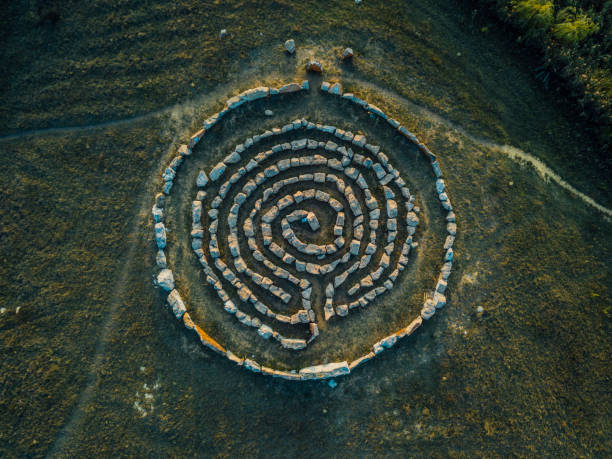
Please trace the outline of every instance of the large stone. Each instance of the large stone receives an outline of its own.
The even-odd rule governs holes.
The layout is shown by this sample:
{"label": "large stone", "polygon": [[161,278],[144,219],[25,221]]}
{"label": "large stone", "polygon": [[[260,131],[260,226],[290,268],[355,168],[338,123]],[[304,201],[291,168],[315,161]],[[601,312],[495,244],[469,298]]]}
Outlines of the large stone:
{"label": "large stone", "polygon": [[436,309],[434,301],[432,299],[428,299],[424,304],[422,309],[421,312],[421,317],[426,320],[430,319],[435,313]]}
{"label": "large stone", "polygon": [[364,147],[366,143],[366,137],[363,135],[358,135],[355,135],[352,141],[352,143],[360,147]]}
{"label": "large stone", "polygon": [[347,278],[349,273],[346,271],[341,274],[335,277],[334,282],[334,287],[337,287],[344,283]]}
{"label": "large stone", "polygon": [[234,164],[240,161],[241,157],[241,155],[236,151],[234,151],[225,158],[224,161],[225,164]]}
{"label": "large stone", "polygon": [[246,102],[246,100],[241,98],[240,96],[234,96],[232,97],[226,101],[226,104],[229,109],[234,109],[238,107]]}
{"label": "large stone", "polygon": [[299,373],[303,379],[323,379],[345,375],[350,373],[349,366],[347,360],[342,362],[337,362],[307,367],[300,370]]}
{"label": "large stone", "polygon": [[286,338],[282,337],[280,341],[281,346],[286,349],[297,350],[304,349],[307,345],[306,341],[302,339],[294,339]]}
{"label": "large stone", "polygon": [[312,212],[308,212],[306,219],[307,223],[308,223],[311,230],[314,231],[319,230],[320,226],[319,222],[316,216],[317,215]]}
{"label": "large stone", "polygon": [[192,222],[195,224],[199,224],[201,220],[202,205],[202,201],[192,201]]}
{"label": "large stone", "polygon": [[288,93],[296,92],[301,90],[302,88],[300,84],[296,83],[290,83],[279,88],[279,93],[283,94]]}
{"label": "large stone", "polygon": [[208,178],[205,172],[205,171],[202,170],[198,175],[197,180],[196,182],[198,187],[205,187],[208,183]]}
{"label": "large stone", "polygon": [[211,181],[215,181],[219,179],[224,172],[226,168],[226,165],[222,162],[220,162],[211,170],[210,175],[210,179]]}
{"label": "large stone", "polygon": [[166,268],[161,270],[158,274],[157,279],[157,284],[162,288],[167,291],[173,290],[175,285],[172,271]]}
{"label": "large stone", "polygon": [[387,213],[388,217],[392,219],[397,217],[398,213],[398,209],[397,205],[395,201],[391,199],[386,200],[386,205]]}
{"label": "large stone", "polygon": [[162,193],[158,193],[155,197],[155,205],[160,208],[163,208],[165,204],[166,198],[166,196]]}
{"label": "large stone", "polygon": [[265,339],[269,339],[272,335],[273,334],[273,330],[267,325],[261,325],[258,330],[258,333],[261,337]]}
{"label": "large stone", "polygon": [[368,104],[366,108],[368,111],[377,115],[386,120],[388,117],[381,109],[374,105],[370,104]]}
{"label": "large stone", "polygon": [[446,296],[438,292],[434,293],[434,297],[433,301],[436,308],[437,309],[441,308],[446,305]]}
{"label": "large stone", "polygon": [[340,83],[335,83],[329,88],[328,92],[331,94],[338,95],[342,95],[342,87]]}
{"label": "large stone", "polygon": [[243,363],[244,368],[245,368],[256,373],[260,373],[261,371],[261,366],[256,361],[249,359],[245,359]]}
{"label": "large stone", "polygon": [[267,97],[269,93],[269,88],[267,87],[258,87],[256,88],[250,89],[242,93],[241,96],[248,101],[251,101]]}
{"label": "large stone", "polygon": [[178,291],[173,289],[167,297],[167,301],[177,319],[181,319],[186,312],[186,308],[184,303]]}
{"label": "large stone", "polygon": [[234,303],[230,300],[226,300],[224,304],[224,308],[227,312],[231,314],[235,314],[237,312],[237,308]]}
{"label": "large stone", "polygon": [[160,249],[157,253],[156,258],[156,264],[159,268],[163,269],[167,267],[167,263],[166,258],[164,251]]}
{"label": "large stone", "polygon": [[295,41],[292,39],[290,39],[286,41],[284,45],[285,49],[289,54],[293,54],[295,51]]}
{"label": "large stone", "polygon": [[163,218],[163,212],[161,208],[160,208],[156,205],[155,204],[152,208],[152,213],[154,221],[157,223],[161,222]]}
{"label": "large stone", "polygon": [[406,222],[408,226],[415,227],[418,225],[419,221],[418,217],[415,212],[408,212],[406,218]]}
{"label": "large stone", "polygon": [[155,235],[156,243],[159,249],[162,249],[166,247],[166,232],[165,227],[163,223],[159,223],[155,224]]}
{"label": "large stone", "polygon": [[438,177],[438,178],[442,176],[442,172],[438,162],[437,161],[435,161],[431,163],[432,167],[432,168],[436,177]]}

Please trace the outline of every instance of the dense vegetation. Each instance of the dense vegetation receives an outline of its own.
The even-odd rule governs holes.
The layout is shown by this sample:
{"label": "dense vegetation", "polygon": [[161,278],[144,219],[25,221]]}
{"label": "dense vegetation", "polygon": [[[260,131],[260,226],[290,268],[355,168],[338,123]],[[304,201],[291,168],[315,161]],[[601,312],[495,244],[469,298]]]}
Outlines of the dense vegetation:
{"label": "dense vegetation", "polygon": [[[580,116],[590,123],[605,152],[609,148],[612,135],[612,2],[601,0],[472,0],[473,4],[483,9],[488,15],[493,14],[515,33],[518,41],[535,50],[541,55],[542,63],[535,69],[537,79],[541,81],[545,88],[559,93],[570,100],[571,104]],[[480,30],[486,31],[486,26]]]}

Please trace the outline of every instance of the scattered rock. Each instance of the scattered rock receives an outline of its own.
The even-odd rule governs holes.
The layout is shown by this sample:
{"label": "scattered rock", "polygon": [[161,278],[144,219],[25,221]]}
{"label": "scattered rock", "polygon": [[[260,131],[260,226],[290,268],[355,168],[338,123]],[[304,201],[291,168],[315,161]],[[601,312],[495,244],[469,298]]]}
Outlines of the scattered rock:
{"label": "scattered rock", "polygon": [[322,65],[319,61],[315,60],[310,60],[306,66],[306,70],[310,72],[317,73],[322,73],[323,70]]}
{"label": "scattered rock", "polygon": [[344,60],[351,59],[354,55],[352,48],[346,48],[343,53],[343,55],[342,57]]}
{"label": "scattered rock", "polygon": [[273,116],[273,114],[274,114],[272,110],[268,109],[267,108],[264,112],[265,115],[268,116]]}
{"label": "scattered rock", "polygon": [[286,41],[284,45],[286,51],[290,54],[294,54],[295,50],[295,41],[292,39],[290,39]]}
{"label": "scattered rock", "polygon": [[219,34],[219,38],[222,39],[228,35],[228,31],[225,29],[221,29],[220,33]]}

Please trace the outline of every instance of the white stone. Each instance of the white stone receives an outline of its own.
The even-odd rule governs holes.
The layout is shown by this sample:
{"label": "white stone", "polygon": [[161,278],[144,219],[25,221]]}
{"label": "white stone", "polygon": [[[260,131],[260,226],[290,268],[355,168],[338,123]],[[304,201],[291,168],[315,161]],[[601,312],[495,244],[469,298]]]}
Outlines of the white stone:
{"label": "white stone", "polygon": [[305,340],[301,339],[300,339],[281,338],[280,343],[282,347],[286,349],[297,350],[303,349],[305,348],[307,344]]}
{"label": "white stone", "polygon": [[241,94],[242,97],[249,101],[251,101],[266,97],[268,96],[269,92],[269,88],[267,87],[256,87],[258,88],[253,88],[246,91]]}
{"label": "white stone", "polygon": [[239,153],[236,151],[234,151],[224,159],[224,163],[227,164],[234,164],[240,161],[241,157]]}
{"label": "white stone", "polygon": [[178,291],[173,289],[167,297],[167,301],[171,308],[174,314],[177,319],[181,319],[186,312],[186,308],[184,303]]}
{"label": "white stone", "polygon": [[312,212],[308,212],[306,218],[311,230],[314,231],[319,230],[320,226],[319,222],[316,216],[317,215]]}
{"label": "white stone", "polygon": [[265,325],[261,325],[257,331],[260,336],[265,339],[269,339],[272,335],[273,334],[273,330],[269,326]]}
{"label": "white stone", "polygon": [[157,223],[161,222],[163,218],[163,210],[156,205],[155,204],[152,208],[152,213],[154,221]]}
{"label": "white stone", "polygon": [[165,254],[163,250],[158,250],[156,257],[156,263],[158,267],[163,269],[167,267],[167,263]]}
{"label": "white stone", "polygon": [[366,137],[363,135],[358,135],[355,135],[352,141],[352,143],[360,147],[364,147],[366,143]]}
{"label": "white stone", "polygon": [[397,217],[398,213],[398,209],[397,204],[394,200],[390,199],[389,198],[386,202],[386,208],[388,217],[392,219]]}
{"label": "white stone", "polygon": [[340,83],[335,83],[329,88],[328,92],[335,95],[342,95],[342,87]]}
{"label": "white stone", "polygon": [[337,362],[319,365],[312,366],[300,369],[299,372],[303,379],[324,379],[349,374],[350,372],[349,366],[347,360],[342,362]]}
{"label": "white stone", "polygon": [[286,41],[284,45],[285,49],[289,54],[293,54],[295,51],[295,41],[292,39],[290,39]]}
{"label": "white stone", "polygon": [[436,309],[434,301],[432,299],[428,299],[424,304],[422,309],[421,312],[421,317],[426,320],[430,319],[435,313]]}
{"label": "white stone", "polygon": [[221,177],[221,176],[224,172],[226,168],[226,165],[222,162],[220,162],[211,170],[210,175],[210,179],[211,181],[215,181]]}
{"label": "white stone", "polygon": [[157,284],[162,288],[167,291],[173,290],[175,285],[172,270],[165,268],[160,271],[157,276]]}
{"label": "white stone", "polygon": [[165,227],[163,223],[157,223],[155,226],[155,233],[156,243],[159,249],[162,249],[166,247],[166,232]]}
{"label": "white stone", "polygon": [[418,217],[415,212],[408,212],[407,216],[406,217],[406,222],[408,226],[415,227],[418,225],[419,221]]}
{"label": "white stone", "polygon": [[198,187],[205,187],[208,183],[208,178],[205,172],[205,171],[202,170],[198,175],[196,183]]}

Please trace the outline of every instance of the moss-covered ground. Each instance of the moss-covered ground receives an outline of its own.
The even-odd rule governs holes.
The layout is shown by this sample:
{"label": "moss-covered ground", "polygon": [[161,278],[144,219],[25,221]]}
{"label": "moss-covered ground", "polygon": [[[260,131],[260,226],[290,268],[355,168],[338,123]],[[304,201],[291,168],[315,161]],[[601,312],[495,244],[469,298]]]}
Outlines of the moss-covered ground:
{"label": "moss-covered ground", "polygon": [[[3,18],[0,129],[4,136],[41,128],[95,124],[160,111],[144,118],[95,129],[41,133],[0,140],[0,216],[0,306],[8,311],[0,316],[0,456],[76,456],[445,456],[607,456],[612,451],[610,377],[611,338],[610,223],[586,204],[527,169],[420,114],[361,81],[392,91],[450,120],[476,136],[519,147],[539,157],[574,186],[610,208],[610,169],[564,108],[537,86],[523,55],[495,31],[483,35],[468,27],[470,13],[459,4],[433,0],[417,3],[364,1],[360,6],[347,2],[85,2],[13,3],[5,7]],[[439,154],[459,220],[456,265],[449,288],[449,305],[412,337],[330,389],[325,383],[296,384],[249,374],[209,352],[171,318],[152,282],[154,260],[149,213],[162,162],[227,96],[254,85],[304,78],[303,64],[310,54],[322,58],[329,79],[345,79],[345,85],[401,120]],[[352,66],[340,65],[335,56],[347,45],[357,52]],[[291,59],[282,53],[282,41],[295,37],[299,53]],[[56,25],[40,19],[49,8],[59,11]],[[231,33],[221,41],[217,36],[223,27]]]}

